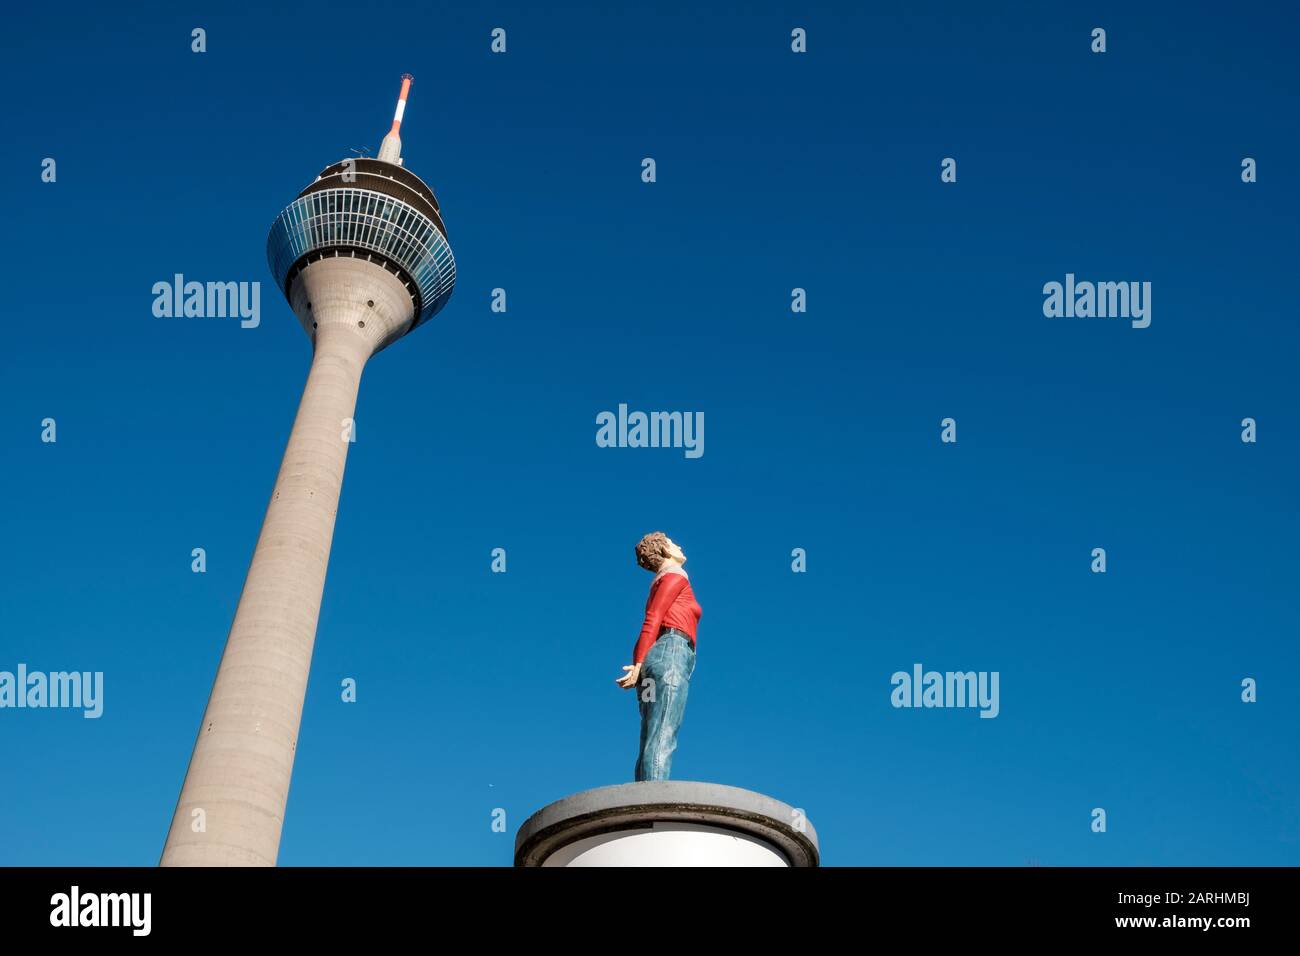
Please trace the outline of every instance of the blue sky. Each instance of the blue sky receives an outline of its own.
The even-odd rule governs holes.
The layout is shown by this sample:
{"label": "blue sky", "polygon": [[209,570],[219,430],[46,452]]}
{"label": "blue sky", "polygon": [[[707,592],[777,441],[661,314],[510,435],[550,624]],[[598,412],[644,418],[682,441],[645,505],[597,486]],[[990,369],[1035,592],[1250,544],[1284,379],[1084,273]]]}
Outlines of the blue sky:
{"label": "blue sky", "polygon": [[[635,540],[660,528],[684,546],[704,618],[674,777],[750,787],[807,810],[829,865],[1295,864],[1300,861],[1297,620],[1296,237],[1294,12],[1187,4],[829,5],[533,5],[367,4],[361,29],[353,6],[137,4],[134,12],[76,3],[17,8],[0,42],[6,185],[7,343],[0,355],[1,669],[103,671],[105,714],[0,709],[0,864],[154,865],[158,858],[310,360],[310,347],[267,272],[264,237],[273,218],[320,169],[386,132],[400,72],[416,76],[402,133],[406,163],[437,190],[459,268],[456,293],[437,319],[371,360],[363,379],[279,861],[283,864],[509,865],[515,829],[538,807],[578,790],[631,780],[638,732],[634,697],[613,685],[635,642],[649,576],[632,561]],[[891,673],[925,668],[1000,672],[1000,714],[890,707]],[[1152,323],[1044,317],[1042,286],[1071,272],[1081,279],[1152,282]],[[706,451],[597,448],[595,415],[618,407],[704,412]],[[151,286],[178,273],[202,281],[262,281],[262,321],[153,317]],[[507,54],[489,53],[489,30],[507,29]],[[790,52],[792,28],[808,30],[808,54]],[[208,53],[189,52],[193,27],[207,29]],[[941,444],[939,422],[957,419],[958,443]],[[958,182],[940,183],[942,158],[958,160]],[[206,548],[208,573],[190,573],[192,548]],[[489,572],[495,547],[508,549],[508,573]],[[57,444],[39,441],[43,418],[57,419]],[[807,289],[808,312],[790,312],[793,287]],[[1107,549],[1107,573],[1089,572],[1094,547]],[[1257,419],[1259,441],[1240,441],[1242,418]],[[1095,26],[1107,29],[1107,53],[1089,52]],[[339,700],[344,677],[358,681],[358,703]],[[1106,808],[1107,833],[1090,832],[1092,808]],[[1259,182],[1240,181],[1246,156],[1258,159]],[[508,313],[489,311],[495,287],[507,289]],[[1239,700],[1245,677],[1258,680],[1258,703]],[[57,182],[40,182],[42,158],[57,159]],[[657,183],[640,181],[642,158],[657,160]],[[794,547],[807,549],[807,573],[791,573]]]}

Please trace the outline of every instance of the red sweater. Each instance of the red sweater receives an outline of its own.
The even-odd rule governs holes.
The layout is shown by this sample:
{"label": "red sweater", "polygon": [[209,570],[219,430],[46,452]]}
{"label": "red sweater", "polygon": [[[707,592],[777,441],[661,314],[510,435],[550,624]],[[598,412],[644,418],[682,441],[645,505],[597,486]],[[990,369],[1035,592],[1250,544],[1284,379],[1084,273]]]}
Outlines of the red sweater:
{"label": "red sweater", "polygon": [[640,664],[664,627],[672,627],[689,635],[693,649],[695,647],[697,623],[702,614],[702,607],[697,603],[689,582],[685,575],[677,572],[667,572],[657,577],[652,584],[647,602],[644,623],[634,650],[633,663]]}

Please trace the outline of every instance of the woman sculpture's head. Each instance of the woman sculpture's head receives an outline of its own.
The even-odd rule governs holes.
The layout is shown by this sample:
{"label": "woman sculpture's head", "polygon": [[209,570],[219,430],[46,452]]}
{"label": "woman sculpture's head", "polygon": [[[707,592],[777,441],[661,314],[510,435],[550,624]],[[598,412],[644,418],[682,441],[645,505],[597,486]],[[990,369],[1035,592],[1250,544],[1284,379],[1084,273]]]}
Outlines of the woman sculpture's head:
{"label": "woman sculpture's head", "polygon": [[686,557],[681,548],[662,532],[656,531],[644,536],[635,548],[637,563],[646,570],[656,572],[660,570],[665,560],[673,560],[681,564],[685,563]]}

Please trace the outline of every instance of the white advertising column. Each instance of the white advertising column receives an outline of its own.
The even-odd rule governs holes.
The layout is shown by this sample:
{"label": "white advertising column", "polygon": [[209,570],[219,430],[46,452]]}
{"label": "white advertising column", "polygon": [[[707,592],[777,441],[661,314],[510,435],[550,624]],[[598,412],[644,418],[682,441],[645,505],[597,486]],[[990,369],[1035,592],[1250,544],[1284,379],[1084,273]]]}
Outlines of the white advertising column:
{"label": "white advertising column", "polygon": [[516,836],[515,865],[523,867],[618,867],[627,866],[818,867],[820,854],[816,832],[804,811],[758,793],[724,785],[691,781],[652,781],[623,784],[581,792],[551,804],[529,817]]}

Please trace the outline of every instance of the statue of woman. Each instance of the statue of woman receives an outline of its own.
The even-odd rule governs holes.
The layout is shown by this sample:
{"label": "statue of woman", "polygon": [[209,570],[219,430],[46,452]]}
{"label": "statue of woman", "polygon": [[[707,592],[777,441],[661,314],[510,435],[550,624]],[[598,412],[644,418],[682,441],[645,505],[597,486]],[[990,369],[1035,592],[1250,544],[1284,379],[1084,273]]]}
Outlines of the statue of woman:
{"label": "statue of woman", "polygon": [[634,775],[636,781],[668,779],[696,659],[696,628],[702,613],[683,566],[687,558],[681,548],[662,532],[653,532],[642,538],[635,548],[637,564],[655,574],[647,600],[643,626],[633,652],[633,664],[624,667],[625,675],[615,681],[626,690],[639,686],[640,744]]}

